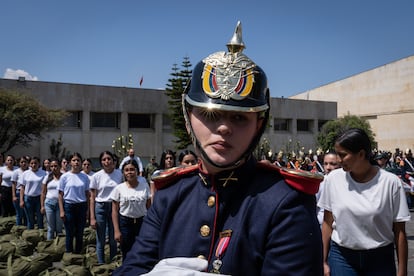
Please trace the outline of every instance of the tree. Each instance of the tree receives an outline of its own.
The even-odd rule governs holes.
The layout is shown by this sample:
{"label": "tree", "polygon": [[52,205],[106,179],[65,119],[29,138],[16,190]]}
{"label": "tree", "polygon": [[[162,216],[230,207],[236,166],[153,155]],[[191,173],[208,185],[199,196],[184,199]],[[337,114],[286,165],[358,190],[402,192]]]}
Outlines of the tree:
{"label": "tree", "polygon": [[54,138],[52,138],[50,146],[49,146],[51,157],[61,160],[64,158],[68,158],[69,154],[70,156],[70,151],[67,150],[66,147],[63,147],[62,149],[63,143],[62,135],[61,133],[56,141]]}
{"label": "tree", "polygon": [[129,149],[134,148],[134,140],[132,134],[128,134],[127,136],[122,135],[113,140],[112,146],[113,152],[117,157],[124,157],[126,156]]}
{"label": "tree", "polygon": [[174,135],[178,138],[174,141],[177,149],[184,149],[191,145],[191,139],[187,132],[184,119],[182,107],[182,95],[191,77],[192,72],[191,68],[192,66],[188,56],[183,59],[181,71],[177,66],[177,64],[173,64],[172,72],[170,75],[173,77],[168,80],[166,91],[166,95],[170,98],[168,102],[169,106],[169,117],[172,123],[173,131]]}
{"label": "tree", "polygon": [[377,143],[375,140],[375,136],[368,121],[358,116],[348,114],[341,118],[335,120],[329,121],[323,125],[317,137],[317,141],[319,145],[323,150],[325,152],[334,148],[335,141],[341,133],[350,128],[360,128],[364,130],[368,135],[370,139],[373,149],[377,147]]}
{"label": "tree", "polygon": [[27,147],[31,142],[42,138],[41,132],[62,126],[63,120],[67,114],[63,111],[52,110],[45,107],[34,98],[28,95],[17,92],[12,90],[0,89],[0,150],[3,154],[14,147],[19,145]]}

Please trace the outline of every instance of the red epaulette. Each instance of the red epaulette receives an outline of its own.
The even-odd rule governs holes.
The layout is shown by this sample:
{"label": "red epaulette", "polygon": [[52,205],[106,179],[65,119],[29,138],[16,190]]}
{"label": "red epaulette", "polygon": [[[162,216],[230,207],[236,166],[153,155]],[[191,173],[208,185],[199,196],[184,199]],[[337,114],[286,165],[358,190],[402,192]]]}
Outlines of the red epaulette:
{"label": "red epaulette", "polygon": [[257,164],[258,167],[268,170],[278,172],[284,179],[287,184],[296,189],[307,194],[313,195],[317,193],[319,189],[319,185],[323,179],[323,175],[317,173],[313,173],[308,171],[293,169],[289,169],[284,167],[280,167],[268,162],[259,161]]}
{"label": "red epaulette", "polygon": [[174,167],[169,169],[163,170],[161,170],[153,175],[151,178],[154,183],[155,188],[158,190],[165,188],[173,184],[174,183],[183,176],[191,173],[198,170],[199,167],[197,163],[196,165],[179,167]]}

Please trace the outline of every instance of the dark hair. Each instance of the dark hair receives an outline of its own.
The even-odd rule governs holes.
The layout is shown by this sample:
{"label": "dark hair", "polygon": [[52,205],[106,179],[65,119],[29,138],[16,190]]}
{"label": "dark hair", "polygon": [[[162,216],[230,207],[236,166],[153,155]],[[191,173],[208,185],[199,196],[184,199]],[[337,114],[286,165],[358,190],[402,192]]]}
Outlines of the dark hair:
{"label": "dark hair", "polygon": [[165,160],[167,155],[171,155],[173,158],[173,167],[177,166],[176,165],[176,157],[175,152],[174,152],[171,150],[165,150],[162,154],[160,161],[159,167],[161,168],[159,169],[165,169]]}
{"label": "dark hair", "polygon": [[83,161],[83,162],[86,161],[90,163],[92,166],[92,162],[90,158],[85,158]]}
{"label": "dark hair", "polygon": [[42,165],[42,169],[45,170],[46,170],[46,166],[45,168],[44,163],[47,159],[48,160],[50,164],[51,160],[50,158],[47,158],[43,160]]}
{"label": "dark hair", "polygon": [[138,172],[139,168],[138,164],[135,159],[130,159],[124,163],[122,167],[122,171],[123,171],[126,165],[130,165],[131,164],[135,167]]}
{"label": "dark hair", "polygon": [[35,156],[33,157],[32,157],[30,161],[35,160],[37,160],[40,165],[41,163],[41,161],[39,157]]}
{"label": "dark hair", "polygon": [[28,156],[22,156],[18,158],[17,161],[19,164],[22,159],[26,161],[28,164],[30,161],[30,157]]}
{"label": "dark hair", "polygon": [[364,150],[366,159],[371,161],[372,157],[372,153],[371,142],[367,134],[363,129],[355,128],[351,128],[344,131],[336,140],[335,144],[337,144],[353,153],[357,153],[362,150]]}
{"label": "dark hair", "polygon": [[178,158],[179,163],[181,163],[186,155],[190,155],[190,154],[194,156],[197,161],[197,157],[196,155],[193,151],[189,150],[185,150],[181,152]]}
{"label": "dark hair", "polygon": [[[80,153],[76,152],[75,152],[71,154],[70,154],[68,158],[69,162],[70,160],[71,162],[72,158],[77,157],[81,160],[81,163],[83,159]],[[65,157],[64,159],[66,159]]]}
{"label": "dark hair", "polygon": [[104,151],[100,154],[99,159],[100,165],[103,166],[102,163],[101,159],[102,159],[105,154],[110,156],[114,163],[115,165],[115,158],[112,152],[108,151]]}
{"label": "dark hair", "polygon": [[[61,161],[57,158],[49,158],[51,159],[47,159],[51,162],[49,163],[56,162],[59,168],[61,165]],[[54,176],[54,175],[51,171],[48,175],[48,177],[46,181],[46,185],[51,181],[53,180]],[[61,174],[62,174],[59,169],[58,174],[58,179],[59,179]]]}

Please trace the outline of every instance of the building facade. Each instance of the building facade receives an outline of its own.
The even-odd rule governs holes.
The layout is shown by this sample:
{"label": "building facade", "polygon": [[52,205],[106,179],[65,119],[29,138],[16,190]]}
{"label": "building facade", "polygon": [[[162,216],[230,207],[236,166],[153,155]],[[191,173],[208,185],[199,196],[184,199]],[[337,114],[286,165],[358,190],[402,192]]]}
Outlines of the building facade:
{"label": "building facade", "polygon": [[338,118],[348,114],[360,116],[368,120],[376,137],[378,144],[378,149],[383,150],[394,151],[396,147],[402,150],[414,148],[414,129],[413,125],[414,119],[414,55],[382,66],[350,77],[345,79],[322,86],[291,97],[291,99],[300,99],[314,101],[322,100],[338,102]]}
{"label": "building facade", "polygon": [[[43,133],[43,139],[32,143],[30,148],[16,147],[10,152],[16,156],[27,154],[45,159],[50,155],[50,146],[52,139],[57,140],[61,134],[64,147],[71,152],[80,152],[83,157],[88,157],[96,160],[100,153],[105,150],[110,150],[114,139],[122,135],[132,135],[134,140],[134,147],[138,156],[147,161],[151,155],[155,155],[159,158],[165,149],[175,149],[174,140],[177,138],[173,135],[168,112],[168,97],[163,90],[60,83],[37,81],[28,81],[22,78],[18,80],[0,79],[0,88],[26,93],[31,95],[47,108],[64,110],[70,114],[66,119],[63,127]],[[284,150],[289,143],[298,143],[306,149],[314,149],[316,145],[316,136],[321,126],[325,122],[336,118],[337,112],[336,102],[298,100],[283,98],[271,98],[271,105],[270,122],[264,136],[268,141],[273,152]]]}

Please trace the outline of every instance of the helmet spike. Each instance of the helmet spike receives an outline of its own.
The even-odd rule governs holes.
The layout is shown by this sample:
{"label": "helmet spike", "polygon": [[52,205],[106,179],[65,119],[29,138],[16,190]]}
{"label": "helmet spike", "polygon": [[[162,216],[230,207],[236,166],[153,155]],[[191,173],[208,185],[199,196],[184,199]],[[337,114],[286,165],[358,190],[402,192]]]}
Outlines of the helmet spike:
{"label": "helmet spike", "polygon": [[242,22],[238,21],[233,35],[230,41],[228,42],[227,47],[229,51],[229,52],[234,53],[242,52],[245,47],[245,45],[242,39],[242,30],[241,23]]}

